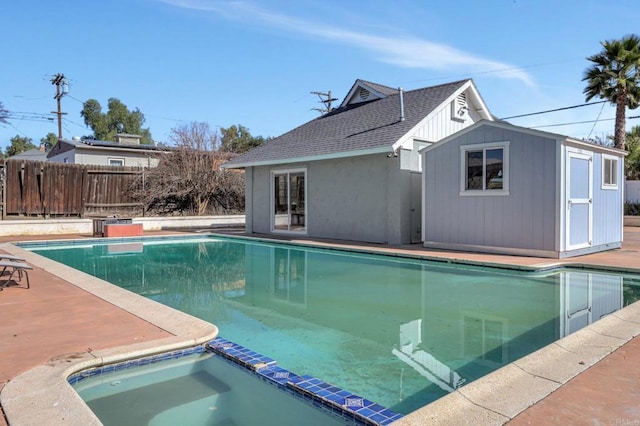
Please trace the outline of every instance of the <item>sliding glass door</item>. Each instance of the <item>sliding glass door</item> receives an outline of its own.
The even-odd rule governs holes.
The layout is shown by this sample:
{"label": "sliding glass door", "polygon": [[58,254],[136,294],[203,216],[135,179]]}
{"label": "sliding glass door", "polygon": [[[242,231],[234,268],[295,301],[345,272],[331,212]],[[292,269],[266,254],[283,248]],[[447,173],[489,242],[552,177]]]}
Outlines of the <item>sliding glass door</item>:
{"label": "sliding glass door", "polygon": [[293,170],[272,172],[273,194],[272,210],[273,214],[272,221],[272,229],[275,231],[283,231],[306,232],[306,205],[305,200],[306,186],[306,172],[303,168],[302,170]]}

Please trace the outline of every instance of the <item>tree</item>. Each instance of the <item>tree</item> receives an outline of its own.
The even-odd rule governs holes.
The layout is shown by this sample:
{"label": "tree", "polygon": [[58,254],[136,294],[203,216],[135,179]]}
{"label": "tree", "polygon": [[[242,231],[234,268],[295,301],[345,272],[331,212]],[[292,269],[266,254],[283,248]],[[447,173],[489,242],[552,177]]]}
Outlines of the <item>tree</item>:
{"label": "tree", "polygon": [[10,144],[6,150],[6,156],[8,157],[13,156],[32,149],[34,149],[37,147],[32,143],[32,139],[27,137],[22,137],[17,135],[10,139]]}
{"label": "tree", "polygon": [[0,123],[7,123],[7,119],[9,115],[9,111],[8,110],[4,108],[4,106],[2,102],[0,102]]}
{"label": "tree", "polygon": [[249,131],[249,129],[241,125],[233,125],[228,128],[221,128],[221,140],[220,151],[239,154],[247,151],[268,141],[268,139],[266,139],[261,136],[253,137]]}
{"label": "tree", "polygon": [[194,122],[172,129],[169,139],[175,146],[173,152],[162,157],[157,167],[149,170],[145,178],[145,188],[137,191],[136,197],[144,202],[147,210],[153,210],[163,213],[178,211],[186,211],[199,215],[204,214],[208,211],[221,212],[235,212],[242,211],[244,207],[244,177],[241,173],[221,169],[220,165],[227,161],[233,154],[218,152],[218,136],[206,123]]}
{"label": "tree", "polygon": [[614,147],[624,149],[625,144],[626,108],[634,109],[638,107],[640,99],[640,37],[634,34],[625,36],[619,40],[605,41],[601,43],[603,51],[587,58],[592,64],[585,72],[582,80],[588,83],[583,92],[586,96],[586,102],[597,96],[610,102],[616,106],[616,113],[614,139]]}
{"label": "tree", "polygon": [[58,142],[58,138],[56,134],[50,132],[44,137],[40,139],[41,143],[45,145],[45,150],[48,151],[52,149],[57,143]]}
{"label": "tree", "polygon": [[83,107],[81,114],[86,125],[92,129],[94,133],[92,136],[96,139],[101,140],[114,140],[115,134],[120,133],[136,134],[142,136],[141,143],[146,144],[151,144],[153,142],[149,128],[141,128],[145,121],[144,115],[137,108],[131,112],[124,103],[115,98],[108,99],[108,111],[103,114],[101,104],[96,99],[90,99],[83,103]]}
{"label": "tree", "polygon": [[640,126],[634,126],[626,135],[626,147],[629,153],[625,160],[625,174],[627,179],[640,179]]}

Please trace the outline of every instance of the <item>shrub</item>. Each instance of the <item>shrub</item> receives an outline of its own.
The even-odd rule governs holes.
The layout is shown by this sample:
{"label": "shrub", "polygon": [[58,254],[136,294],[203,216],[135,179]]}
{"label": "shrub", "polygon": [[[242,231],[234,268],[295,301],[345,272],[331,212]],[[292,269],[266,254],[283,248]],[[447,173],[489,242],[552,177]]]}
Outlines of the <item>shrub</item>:
{"label": "shrub", "polygon": [[626,202],[624,206],[624,214],[627,215],[636,216],[640,216],[640,202]]}

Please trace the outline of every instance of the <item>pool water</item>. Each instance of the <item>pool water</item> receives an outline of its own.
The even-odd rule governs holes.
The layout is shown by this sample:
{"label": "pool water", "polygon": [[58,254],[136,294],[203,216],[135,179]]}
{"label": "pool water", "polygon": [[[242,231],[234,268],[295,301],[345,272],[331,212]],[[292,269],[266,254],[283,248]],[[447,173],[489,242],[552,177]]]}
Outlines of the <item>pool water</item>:
{"label": "pool water", "polygon": [[217,325],[223,337],[277,360],[279,365],[298,374],[309,374],[399,412],[405,414],[550,343],[640,298],[640,276],[577,269],[565,269],[533,273],[433,262],[378,255],[360,254],[230,238],[203,237],[196,239],[168,239],[112,244],[107,243],[33,246],[25,248]]}
{"label": "pool water", "polygon": [[231,365],[226,361],[209,353],[199,353],[157,363],[90,377],[78,382],[74,387],[79,394],[104,425],[125,426],[148,425],[152,426],[177,425],[254,425],[277,426],[296,423],[296,419],[304,419],[304,423],[309,426],[344,425],[345,421],[289,395],[254,377],[249,373]]}

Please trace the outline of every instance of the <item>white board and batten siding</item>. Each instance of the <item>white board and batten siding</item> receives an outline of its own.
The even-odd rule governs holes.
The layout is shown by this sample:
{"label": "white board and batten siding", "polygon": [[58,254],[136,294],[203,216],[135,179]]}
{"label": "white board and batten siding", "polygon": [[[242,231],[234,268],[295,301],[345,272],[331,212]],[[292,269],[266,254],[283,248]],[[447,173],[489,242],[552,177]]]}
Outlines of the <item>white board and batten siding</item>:
{"label": "white board and batten siding", "polygon": [[431,115],[429,120],[422,126],[419,127],[411,136],[415,139],[429,141],[438,141],[455,133],[465,128],[481,119],[480,115],[471,107],[464,118],[460,118],[452,117],[452,109],[450,103],[445,103]]}
{"label": "white board and batten siding", "polygon": [[466,114],[461,117],[454,116],[454,109],[452,105],[456,102],[457,97],[448,102],[443,103],[439,108],[434,111],[418,126],[411,132],[404,136],[399,142],[402,148],[400,152],[401,158],[401,169],[417,172],[422,172],[422,166],[421,157],[418,151],[432,144],[456,133],[482,119],[482,116],[476,111],[477,105],[473,104],[473,99],[470,94],[463,92],[466,96],[468,107]]}
{"label": "white board and batten siding", "polygon": [[[544,257],[565,257],[619,246],[622,232],[621,191],[601,188],[601,156],[596,148],[593,157],[592,227],[588,245],[577,250],[567,250],[567,228],[566,171],[566,139],[559,135],[527,129],[500,122],[482,121],[423,150],[423,239],[425,247],[456,249],[485,252],[530,255]],[[461,185],[464,178],[463,149],[476,145],[483,146],[500,142],[506,146],[504,168],[505,191],[482,191],[472,194],[464,191]],[[573,232],[581,235],[582,231],[574,227]],[[580,145],[583,150],[587,143]]]}

